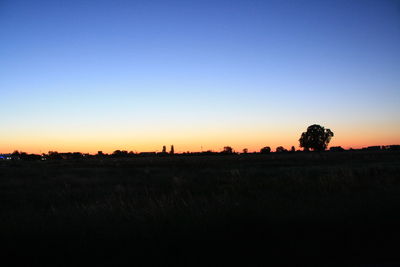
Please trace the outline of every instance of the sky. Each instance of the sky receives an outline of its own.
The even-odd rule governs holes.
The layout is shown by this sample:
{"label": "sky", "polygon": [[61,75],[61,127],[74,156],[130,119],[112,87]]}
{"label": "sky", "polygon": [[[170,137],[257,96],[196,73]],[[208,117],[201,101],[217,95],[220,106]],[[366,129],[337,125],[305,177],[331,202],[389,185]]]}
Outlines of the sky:
{"label": "sky", "polygon": [[0,152],[4,153],[16,150],[34,153],[78,151],[92,153],[99,151],[109,153],[117,149],[132,151],[160,151],[163,145],[174,145],[176,152],[213,150],[218,151],[229,145],[239,152],[244,148],[256,151],[265,146],[298,147],[300,135],[312,124],[319,124],[335,132],[330,145],[356,148],[373,145],[400,144],[400,0],[328,0],[324,1],[286,0],[207,0],[181,1],[67,0],[37,1],[0,0]]}

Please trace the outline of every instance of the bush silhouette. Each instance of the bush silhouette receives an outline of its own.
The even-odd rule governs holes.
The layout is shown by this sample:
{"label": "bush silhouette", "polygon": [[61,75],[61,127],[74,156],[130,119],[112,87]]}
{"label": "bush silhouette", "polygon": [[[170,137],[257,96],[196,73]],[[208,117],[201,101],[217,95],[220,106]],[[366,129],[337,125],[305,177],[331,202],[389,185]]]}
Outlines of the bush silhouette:
{"label": "bush silhouette", "polygon": [[283,152],[287,152],[287,151],[284,147],[280,146],[279,145],[276,149],[276,152],[280,153]]}
{"label": "bush silhouette", "polygon": [[233,154],[233,148],[229,146],[226,146],[222,149],[224,150],[220,153],[225,154]]}
{"label": "bush silhouette", "polygon": [[264,147],[260,150],[261,155],[262,154],[267,154],[271,152],[271,148],[268,146]]}

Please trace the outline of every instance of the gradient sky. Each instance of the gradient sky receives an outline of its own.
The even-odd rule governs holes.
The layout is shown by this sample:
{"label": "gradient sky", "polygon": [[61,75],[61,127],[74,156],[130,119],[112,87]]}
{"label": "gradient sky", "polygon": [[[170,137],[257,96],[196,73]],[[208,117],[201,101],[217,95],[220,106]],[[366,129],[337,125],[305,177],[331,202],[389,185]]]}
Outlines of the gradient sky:
{"label": "gradient sky", "polygon": [[220,150],[230,144],[237,152],[247,147],[251,152],[265,146],[298,146],[299,135],[310,125],[316,123],[331,129],[335,135],[330,144],[346,147],[400,144],[400,2],[395,0],[364,0],[290,1],[284,0],[176,1],[64,0],[40,1],[0,0],[0,105],[2,112],[0,119],[0,152],[10,152],[16,149],[32,153],[56,151],[109,152],[119,149],[138,151],[160,151],[162,146],[174,144],[176,151]]}

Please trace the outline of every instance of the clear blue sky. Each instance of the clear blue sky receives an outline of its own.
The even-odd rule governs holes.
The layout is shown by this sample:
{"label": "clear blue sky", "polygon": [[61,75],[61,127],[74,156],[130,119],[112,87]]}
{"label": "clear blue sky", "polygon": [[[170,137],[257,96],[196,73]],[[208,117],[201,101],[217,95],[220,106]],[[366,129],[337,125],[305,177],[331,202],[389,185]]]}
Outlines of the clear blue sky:
{"label": "clear blue sky", "polygon": [[178,151],[209,149],[217,150],[227,144],[239,150],[247,146],[251,150],[256,150],[265,145],[298,145],[297,139],[309,124],[317,123],[332,129],[335,134],[331,144],[356,147],[366,145],[400,143],[400,2],[395,0],[269,1],[217,1],[110,1],[40,1],[0,0],[0,105],[3,113],[0,119],[0,153],[18,149],[33,152],[53,150],[72,150],[89,151],[123,149],[143,151],[159,149],[160,145],[173,143]]}

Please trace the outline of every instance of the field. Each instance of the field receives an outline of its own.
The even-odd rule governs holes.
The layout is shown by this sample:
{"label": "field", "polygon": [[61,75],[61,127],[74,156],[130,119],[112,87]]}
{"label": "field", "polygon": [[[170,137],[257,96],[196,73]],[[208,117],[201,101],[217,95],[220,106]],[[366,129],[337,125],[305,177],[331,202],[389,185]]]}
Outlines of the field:
{"label": "field", "polygon": [[2,243],[2,258],[13,259],[15,263],[47,265],[93,265],[106,264],[115,266],[146,261],[147,265],[191,265],[217,263],[241,263],[246,266],[277,261],[284,263],[288,261],[334,266],[338,263],[359,266],[369,263],[400,263],[398,252],[400,241],[400,151],[347,151],[346,152],[249,154],[217,156],[187,156],[45,161],[0,161],[0,235]]}

